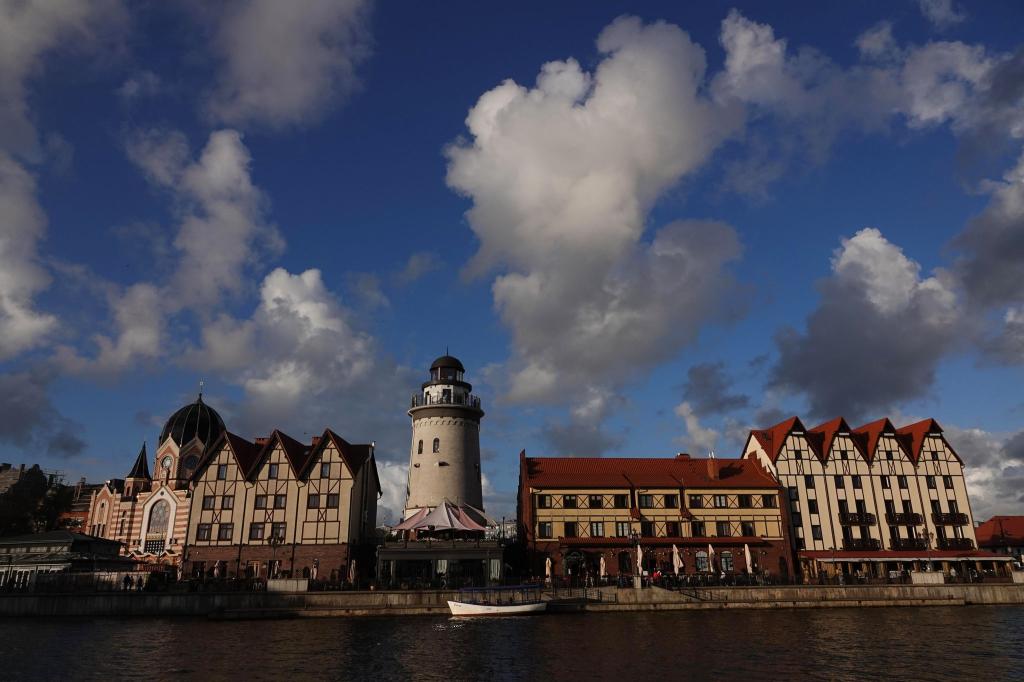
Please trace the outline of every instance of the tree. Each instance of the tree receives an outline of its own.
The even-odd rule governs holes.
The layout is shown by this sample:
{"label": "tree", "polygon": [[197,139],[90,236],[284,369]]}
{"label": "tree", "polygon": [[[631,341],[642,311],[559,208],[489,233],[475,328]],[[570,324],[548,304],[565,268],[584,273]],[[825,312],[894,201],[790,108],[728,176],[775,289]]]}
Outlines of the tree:
{"label": "tree", "polygon": [[73,496],[71,489],[62,485],[51,486],[47,476],[36,464],[24,472],[21,478],[0,496],[0,536],[7,536],[47,531],[56,527],[59,515],[70,508]]}

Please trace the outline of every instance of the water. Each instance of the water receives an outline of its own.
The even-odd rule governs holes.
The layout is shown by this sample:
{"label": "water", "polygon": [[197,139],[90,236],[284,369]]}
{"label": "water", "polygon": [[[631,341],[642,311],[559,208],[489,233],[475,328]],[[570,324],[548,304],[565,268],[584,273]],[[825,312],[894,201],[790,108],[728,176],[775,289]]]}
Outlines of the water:
{"label": "water", "polygon": [[189,619],[123,619],[0,620],[0,679],[182,678],[227,679],[527,680],[742,679],[979,679],[988,682],[1024,678],[1024,609],[1013,607],[951,607],[582,614],[460,621],[429,617],[223,622]]}

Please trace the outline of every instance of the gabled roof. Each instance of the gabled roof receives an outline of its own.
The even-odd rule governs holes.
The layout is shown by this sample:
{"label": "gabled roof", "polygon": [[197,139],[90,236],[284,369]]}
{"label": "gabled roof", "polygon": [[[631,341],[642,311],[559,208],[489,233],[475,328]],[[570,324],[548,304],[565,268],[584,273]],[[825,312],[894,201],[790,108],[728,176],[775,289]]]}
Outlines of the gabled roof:
{"label": "gabled roof", "polygon": [[[337,449],[346,465],[354,477],[373,456],[373,446],[369,444],[351,444],[331,429],[326,428],[318,443],[310,449],[309,455],[301,472],[301,477],[305,478],[329,442]],[[379,493],[381,490],[380,481],[374,464],[374,476]]]}
{"label": "gabled roof", "polygon": [[520,466],[525,470],[524,481],[528,486],[559,488],[677,488],[735,487],[740,488],[777,487],[778,483],[753,459],[692,459],[683,454],[674,458],[606,458],[602,457],[546,458],[522,457]]}
{"label": "gabled roof", "polygon": [[959,461],[959,457],[942,435],[943,430],[937,421],[932,418],[928,418],[900,428],[896,431],[904,440],[911,459],[915,464],[919,461],[924,442],[927,435],[932,434],[938,434],[946,445]]}
{"label": "gabled roof", "polygon": [[864,438],[857,437],[844,418],[840,416],[808,430],[808,441],[816,448],[820,460],[824,463],[828,460],[836,435],[840,433],[850,433],[852,441],[863,457],[867,459],[866,450],[864,446]]}
{"label": "gabled roof", "polygon": [[[872,462],[875,456],[878,443],[882,434],[888,432],[898,435],[894,426],[888,418],[883,418],[863,425],[853,430],[853,433],[860,435],[863,439],[864,454],[865,458],[868,462]],[[900,443],[901,447],[905,447],[905,443],[898,436],[896,440]]]}
{"label": "gabled roof", "polygon": [[148,467],[148,458],[145,441],[132,468],[126,478],[129,479],[137,479],[152,480]]}
{"label": "gabled roof", "polygon": [[750,431],[751,436],[755,438],[764,450],[772,462],[776,462],[785,444],[788,435],[794,431],[807,431],[798,417],[794,416],[766,429]]}
{"label": "gabled roof", "polygon": [[279,430],[275,429],[261,448],[258,457],[249,471],[247,477],[251,478],[259,472],[276,445],[280,445],[294,477],[299,479],[314,448],[310,445],[303,444]]}
{"label": "gabled roof", "polygon": [[193,481],[198,479],[201,473],[205,471],[209,463],[221,449],[226,445],[232,453],[242,473],[243,477],[247,478],[259,457],[260,453],[260,447],[237,435],[228,431],[224,431],[206,448],[203,456],[192,476]]}
{"label": "gabled roof", "polygon": [[981,523],[975,530],[979,547],[1019,546],[1024,545],[1024,516],[995,516]]}

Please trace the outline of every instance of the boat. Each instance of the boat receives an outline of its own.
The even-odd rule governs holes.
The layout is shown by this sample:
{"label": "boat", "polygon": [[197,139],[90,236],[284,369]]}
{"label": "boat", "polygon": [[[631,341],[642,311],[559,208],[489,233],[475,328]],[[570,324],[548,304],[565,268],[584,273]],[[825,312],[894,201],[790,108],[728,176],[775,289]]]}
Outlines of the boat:
{"label": "boat", "polygon": [[545,612],[548,603],[541,599],[541,587],[537,585],[520,585],[508,587],[472,588],[460,590],[458,599],[447,602],[453,616],[492,616],[525,615]]}

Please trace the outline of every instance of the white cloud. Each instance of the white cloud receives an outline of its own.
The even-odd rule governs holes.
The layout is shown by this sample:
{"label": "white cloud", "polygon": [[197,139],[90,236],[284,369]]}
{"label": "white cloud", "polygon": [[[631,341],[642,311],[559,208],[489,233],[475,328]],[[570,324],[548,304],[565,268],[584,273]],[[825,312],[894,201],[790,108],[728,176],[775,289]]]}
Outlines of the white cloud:
{"label": "white cloud", "polygon": [[970,495],[972,510],[976,521],[981,522],[997,514],[1024,514],[1024,431],[1011,435],[993,433],[977,428],[966,428],[944,425],[946,437],[964,462],[966,481]]}
{"label": "white cloud", "polygon": [[394,525],[401,521],[403,516],[408,480],[408,466],[400,463],[377,461],[378,473],[382,490],[382,497],[378,500],[377,523],[381,525]]}
{"label": "white cloud", "polygon": [[864,32],[856,39],[855,43],[862,57],[871,60],[887,60],[898,56],[900,51],[893,35],[891,21],[882,21]]}
{"label": "white cloud", "polygon": [[442,267],[442,262],[439,256],[432,252],[416,252],[411,255],[405,265],[395,276],[395,281],[401,285],[408,285],[418,280],[427,274]]}
{"label": "white cloud", "polygon": [[367,26],[369,2],[362,0],[252,0],[247,2],[231,2],[223,12],[212,44],[222,62],[217,86],[207,101],[207,110],[216,121],[239,126],[254,124],[278,128],[307,124],[317,121],[331,105],[345,98],[358,84],[357,67],[369,54],[370,39]]}
{"label": "white cloud", "polygon": [[449,147],[448,184],[474,201],[466,216],[481,245],[466,271],[475,276],[497,267],[505,271],[493,283],[494,304],[512,332],[516,351],[510,364],[510,397],[517,400],[571,400],[576,392],[633,378],[691,341],[720,301],[719,292],[730,287],[722,266],[739,255],[734,230],[717,222],[680,222],[662,229],[648,245],[641,242],[649,209],[664,192],[702,165],[717,146],[740,127],[741,113],[732,107],[719,108],[703,96],[705,53],[675,26],[627,17],[616,20],[599,35],[597,46],[603,57],[593,73],[584,72],[575,59],[544,64],[532,89],[507,81],[482,95],[466,119],[472,138]]}
{"label": "white cloud", "polygon": [[159,76],[150,70],[140,70],[125,80],[117,89],[115,93],[123,102],[129,103],[138,99],[157,95],[163,88],[163,84]]}
{"label": "white cloud", "polygon": [[967,14],[951,0],[917,0],[918,7],[922,14],[935,29],[944,30],[954,25],[962,22],[967,18]]}
{"label": "white cloud", "polygon": [[689,402],[684,401],[675,407],[675,414],[684,420],[686,431],[685,435],[676,439],[677,443],[686,447],[695,455],[702,455],[713,452],[720,434],[715,430],[702,425],[698,416]]}

